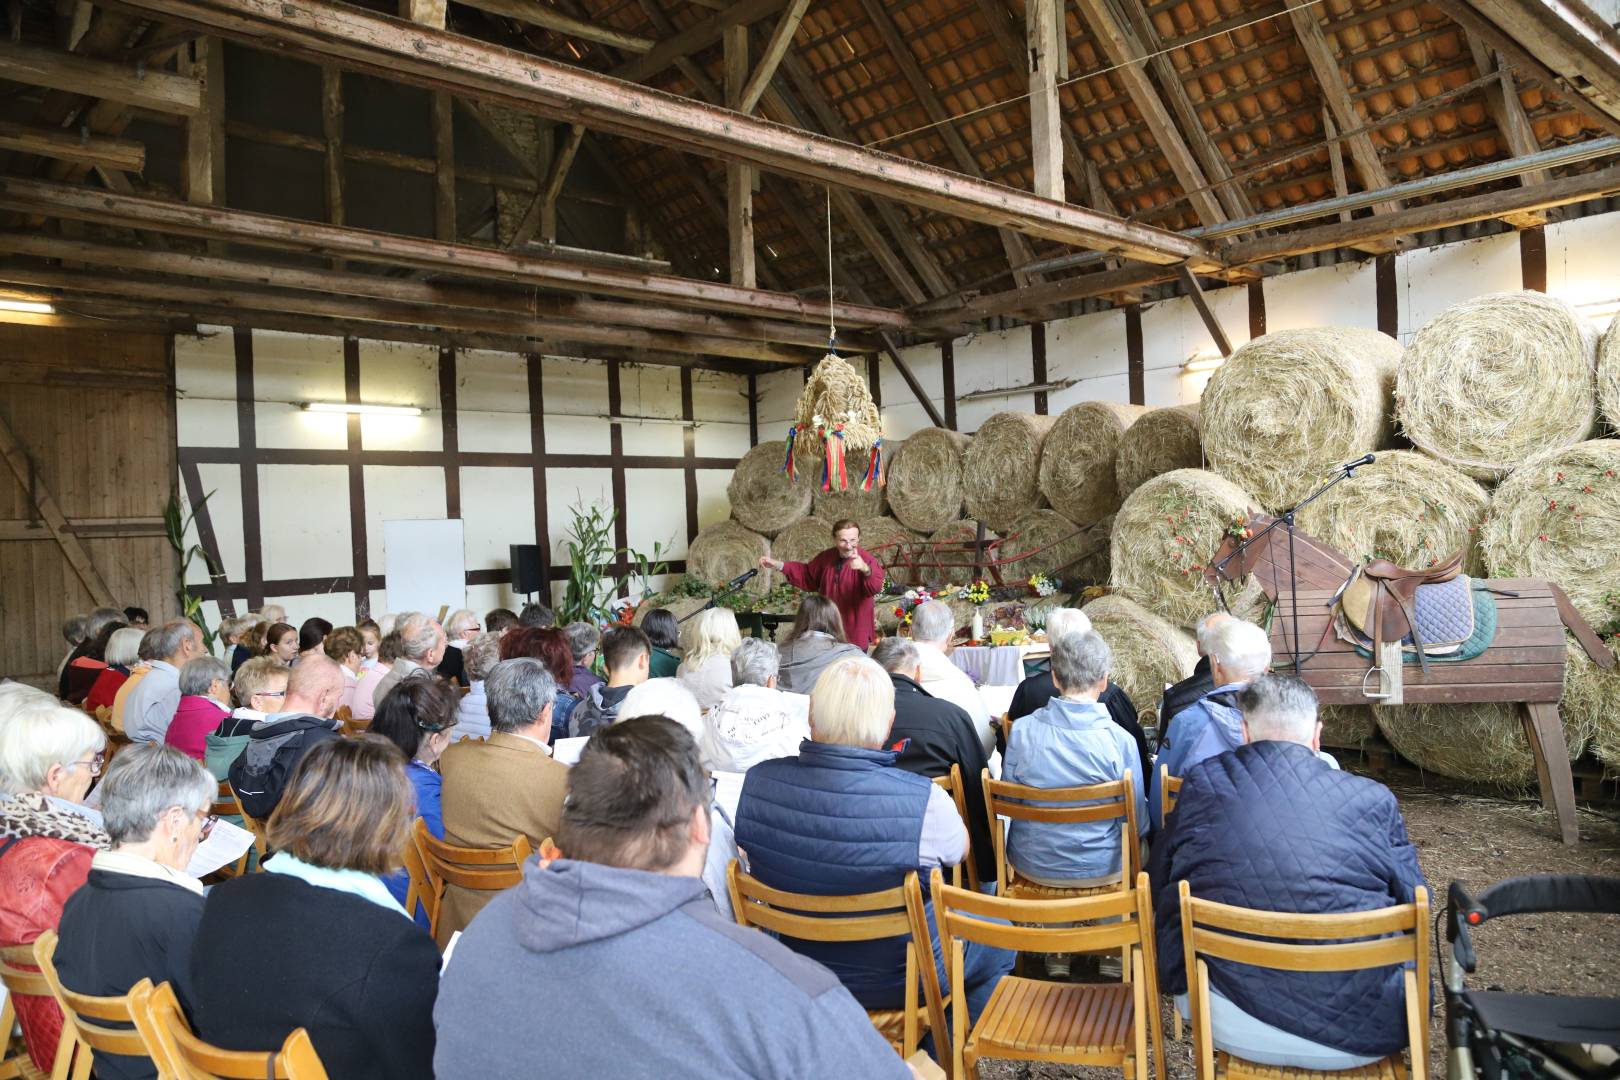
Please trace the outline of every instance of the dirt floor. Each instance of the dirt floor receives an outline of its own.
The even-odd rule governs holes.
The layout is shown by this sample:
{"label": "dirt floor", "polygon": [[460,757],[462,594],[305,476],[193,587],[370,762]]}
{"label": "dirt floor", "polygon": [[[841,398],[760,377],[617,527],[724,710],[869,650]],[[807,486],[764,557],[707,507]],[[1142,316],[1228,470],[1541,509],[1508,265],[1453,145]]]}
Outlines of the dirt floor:
{"label": "dirt floor", "polygon": [[[1447,885],[1456,879],[1476,890],[1504,878],[1535,873],[1578,873],[1620,875],[1620,806],[1581,810],[1581,844],[1569,849],[1559,843],[1552,815],[1532,802],[1488,796],[1448,786],[1446,781],[1407,771],[1379,777],[1397,793],[1433,897],[1434,910],[1443,910]],[[1611,996],[1620,994],[1620,917],[1542,915],[1519,917],[1485,925],[1475,935],[1479,966],[1469,985],[1521,991]],[[981,1077],[989,1079],[1119,1076],[1117,1070],[997,1061],[981,1063]],[[1195,1075],[1190,1040],[1174,1041],[1165,998],[1166,1065],[1170,1080],[1191,1080]],[[1436,1005],[1431,1024],[1431,1076],[1444,1076],[1444,1030],[1436,970]]]}

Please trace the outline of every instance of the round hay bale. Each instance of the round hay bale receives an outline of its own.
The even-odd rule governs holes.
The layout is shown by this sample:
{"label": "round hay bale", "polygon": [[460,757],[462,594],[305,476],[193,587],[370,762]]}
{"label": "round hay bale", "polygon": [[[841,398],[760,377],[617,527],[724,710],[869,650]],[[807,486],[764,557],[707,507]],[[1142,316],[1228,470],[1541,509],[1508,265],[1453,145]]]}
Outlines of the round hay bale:
{"label": "round hay bale", "polygon": [[812,515],[789,526],[778,533],[771,543],[771,557],[785,561],[808,562],[821,552],[832,546],[831,522]]}
{"label": "round hay bale", "polygon": [[1111,677],[1124,691],[1135,706],[1142,725],[1156,725],[1164,686],[1190,676],[1198,658],[1196,642],[1192,635],[1123,596],[1110,594],[1093,600],[1082,608],[1091,620],[1093,628],[1111,647],[1113,654]]}
{"label": "round hay bale", "polygon": [[678,622],[707,606],[709,598],[700,596],[698,597],[674,597],[661,600],[654,598],[654,603],[644,603],[638,606],[632,620],[633,625],[640,627],[648,613],[655,608],[662,608],[669,611]]}
{"label": "round hay bale", "polygon": [[1358,747],[1374,734],[1376,727],[1371,708],[1366,706],[1320,706],[1319,719],[1323,726],[1321,741],[1323,746]]}
{"label": "round hay bale", "polygon": [[[1598,667],[1577,644],[1569,642],[1566,649],[1566,668],[1560,712],[1572,758],[1578,755],[1577,736],[1611,772],[1620,774],[1620,665],[1604,670]],[[1611,646],[1620,642],[1609,638]]]}
{"label": "round hay bale", "polygon": [[1038,572],[1063,581],[1078,580],[1082,561],[1095,564],[1097,546],[1100,541],[1106,549],[1107,536],[1098,537],[1096,527],[1082,532],[1080,526],[1051,509],[1040,509],[1028,513],[1017,519],[1009,529],[997,552],[1000,558],[1032,553],[1001,565],[1002,580],[1010,584],[1023,582]]}
{"label": "round hay bale", "polygon": [[[880,516],[888,510],[887,490],[884,485],[874,484],[871,490],[863,490],[861,486],[869,466],[869,449],[856,453],[852,452],[847,461],[849,487],[845,490],[822,491],[818,483],[814,486],[812,514],[830,523],[845,519],[858,520]],[[885,483],[893,483],[889,474],[901,444],[897,442],[883,446],[883,466]],[[816,475],[819,479],[819,462]]]}
{"label": "round hay bale", "polygon": [[[721,584],[757,567],[758,558],[770,554],[770,544],[766,538],[745,528],[736,522],[728,520],[714,524],[700,531],[689,547],[687,555],[687,573],[710,585]],[[744,586],[748,592],[765,593],[773,583],[774,573],[762,570]]]}
{"label": "round hay bale", "polygon": [[1247,342],[1216,370],[1203,392],[1200,405],[1204,449],[1211,467],[1253,495],[1267,509],[1284,509],[1308,495],[1336,465],[1387,444],[1390,436],[1390,394],[1401,345],[1385,334],[1360,328],[1334,327],[1277,331]]}
{"label": "round hay bale", "polygon": [[1601,413],[1611,431],[1620,433],[1620,317],[1616,317],[1603,335],[1598,348],[1596,369],[1598,401]]}
{"label": "round hay bale", "polygon": [[759,444],[748,451],[738,463],[727,488],[727,494],[733,518],[743,527],[765,536],[772,536],[810,513],[814,486],[819,480],[819,475],[806,468],[804,457],[797,462],[797,480],[792,480],[781,470],[786,450],[784,439]]}
{"label": "round hay bale", "polygon": [[[1213,591],[1204,580],[1201,572],[1220,545],[1230,525],[1257,510],[1253,499],[1228,479],[1203,470],[1183,469],[1161,475],[1142,485],[1127,498],[1113,521],[1110,555],[1110,582],[1125,596],[1179,626],[1189,627],[1218,606]],[[1251,579],[1240,588],[1226,587],[1231,612],[1242,618],[1254,617],[1263,598],[1258,582]]]}
{"label": "round hay bale", "polygon": [[888,464],[887,495],[889,507],[895,518],[907,527],[931,533],[958,518],[962,512],[963,490],[963,453],[969,442],[967,435],[932,426],[915,433],[905,440],[904,452],[897,452]]}
{"label": "round hay bale", "polygon": [[[956,521],[937,529],[926,538],[927,545],[920,557],[921,561],[940,563],[938,567],[921,567],[918,572],[922,582],[927,584],[964,583],[974,577],[973,568],[974,555],[971,546],[977,538],[977,524],[970,521]],[[995,534],[987,531],[985,540],[986,546],[997,538]],[[941,551],[934,550],[934,545],[950,544],[955,546]]]}
{"label": "round hay bale", "polygon": [[1497,488],[1479,535],[1485,563],[1492,577],[1549,579],[1562,586],[1582,615],[1596,627],[1603,628],[1620,619],[1620,440],[1594,440],[1539,455],[1512,472]]}
{"label": "round hay bale", "polygon": [[[907,529],[893,518],[886,516],[876,516],[859,520],[861,546],[867,550],[875,553],[886,568],[892,572],[907,573],[907,560],[914,555],[914,545],[921,538],[914,532]],[[895,545],[883,551],[876,550],[886,545]],[[830,546],[830,540],[823,546]]]}
{"label": "round hay bale", "polygon": [[1375,723],[1395,749],[1418,768],[1459,780],[1490,785],[1517,791],[1530,787],[1536,776],[1533,758],[1521,721],[1521,705],[1510,703],[1477,703],[1473,704],[1373,706]]}
{"label": "round hay bale", "polygon": [[1117,490],[1121,501],[1149,479],[1177,469],[1201,467],[1203,463],[1199,405],[1182,405],[1149,410],[1126,429],[1120,438],[1115,465]]}
{"label": "round hay bale", "polygon": [[1339,549],[1353,560],[1380,556],[1407,568],[1422,568],[1443,561],[1459,550],[1466,550],[1466,572],[1481,575],[1483,566],[1476,541],[1478,527],[1491,503],[1487,490],[1460,470],[1416,452],[1399,450],[1379,454],[1375,464],[1360,469],[1355,478],[1336,486],[1298,514],[1298,529]]}
{"label": "round hay bale", "polygon": [[1111,579],[1110,566],[1110,556],[1112,544],[1112,530],[1116,515],[1109,515],[1093,524],[1087,535],[1088,539],[1088,552],[1076,562],[1067,576],[1079,583],[1077,589],[1094,586],[1106,586]]}
{"label": "round hay bale", "polygon": [[1529,457],[1550,448],[1567,447],[1592,435],[1597,407],[1594,371],[1595,331],[1585,316],[1567,302],[1533,291],[1482,296],[1451,306],[1417,332],[1399,365],[1395,395],[1395,409],[1405,433],[1418,448],[1481,479],[1497,479]]}
{"label": "round hay bale", "polygon": [[1039,472],[1042,443],[1056,421],[1053,417],[1003,411],[993,416],[978,429],[963,455],[964,499],[967,515],[984,522],[987,528],[1005,533],[1019,517],[1042,506],[1044,501],[1039,488]]}
{"label": "round hay bale", "polygon": [[1117,511],[1122,499],[1116,480],[1117,452],[1124,434],[1147,410],[1144,406],[1095,401],[1076,404],[1062,412],[1044,441],[1039,468],[1039,488],[1053,509],[1072,521],[1094,522]]}

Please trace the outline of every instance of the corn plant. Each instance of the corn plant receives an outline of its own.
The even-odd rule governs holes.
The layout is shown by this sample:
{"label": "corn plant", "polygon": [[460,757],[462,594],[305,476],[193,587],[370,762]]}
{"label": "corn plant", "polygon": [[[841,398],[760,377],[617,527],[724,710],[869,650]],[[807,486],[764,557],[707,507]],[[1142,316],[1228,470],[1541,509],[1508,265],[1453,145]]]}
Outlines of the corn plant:
{"label": "corn plant", "polygon": [[183,616],[199,627],[207,650],[212,654],[216,641],[215,631],[209,627],[203,613],[201,599],[190,592],[186,582],[187,572],[194,559],[200,555],[211,577],[218,573],[219,568],[199,544],[186,545],[186,535],[193,523],[196,514],[214,493],[209,491],[188,513],[183,513],[178,493],[172,489],[164,512],[167,540],[179,558],[177,599]]}
{"label": "corn plant", "polygon": [[[667,547],[657,541],[649,555],[630,548],[616,549],[611,538],[618,512],[593,504],[587,507],[576,503],[571,509],[572,516],[564,544],[569,556],[569,577],[563,601],[556,612],[559,625],[577,621],[604,624],[612,619],[610,604],[617,591],[634,577],[639,580],[640,599],[650,592],[653,579],[667,572]],[[614,565],[621,556],[629,567],[624,573],[613,576]]]}

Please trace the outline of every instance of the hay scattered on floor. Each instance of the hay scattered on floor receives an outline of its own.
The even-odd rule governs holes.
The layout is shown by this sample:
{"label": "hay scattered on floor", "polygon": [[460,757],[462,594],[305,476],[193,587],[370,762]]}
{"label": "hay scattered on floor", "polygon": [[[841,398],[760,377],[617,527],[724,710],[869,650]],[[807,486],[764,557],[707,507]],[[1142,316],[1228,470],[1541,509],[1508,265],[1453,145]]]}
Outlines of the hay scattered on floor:
{"label": "hay scattered on floor", "polygon": [[1002,580],[1009,584],[1025,582],[1033,574],[1040,573],[1065,583],[1080,582],[1081,561],[1095,562],[1097,545],[1107,546],[1106,531],[1094,528],[1081,532],[1080,526],[1051,509],[1040,509],[1021,516],[1010,528],[997,553],[1002,559],[1028,552],[1034,553],[1000,565]]}
{"label": "hay scattered on floor", "polygon": [[[759,557],[770,554],[770,542],[759,534],[751,531],[734,521],[723,521],[701,530],[688,548],[687,573],[706,583],[716,585],[730,580],[757,566]],[[762,593],[768,591],[777,575],[763,569],[744,587],[751,592]]]}
{"label": "hay scattered on floor", "polygon": [[[1584,746],[1613,772],[1620,773],[1620,663],[1605,671],[1588,657],[1583,649],[1570,640],[1566,647],[1566,664],[1563,695],[1560,704],[1560,714],[1573,760]],[[1620,639],[1609,639],[1612,646]]]}
{"label": "hay scattered on floor", "polygon": [[933,426],[914,433],[905,442],[904,453],[896,453],[889,466],[887,497],[891,513],[905,526],[926,532],[937,530],[960,516],[963,502],[963,453],[969,442],[967,435]]}
{"label": "hay scattered on floor", "polygon": [[[896,583],[910,584],[907,563],[913,555],[919,535],[903,526],[892,517],[878,516],[859,520],[861,543],[863,548],[876,554],[889,571],[887,578]],[[882,550],[887,545],[894,545]]]}
{"label": "hay scattered on floor", "polygon": [[[1230,525],[1257,510],[1253,499],[1229,480],[1204,470],[1182,469],[1149,480],[1128,497],[1114,520],[1111,541],[1111,583],[1125,596],[1178,626],[1190,627],[1219,605],[1201,572],[1220,545]],[[1226,585],[1228,604],[1237,616],[1250,619],[1258,613],[1263,598],[1258,581],[1251,579],[1241,587]]]}
{"label": "hay scattered on floor", "polygon": [[964,500],[967,516],[981,520],[992,530],[1005,533],[1020,516],[1045,505],[1038,483],[1042,443],[1056,421],[1053,417],[1004,411],[992,416],[976,433],[964,454]]}
{"label": "hay scattered on floor", "polygon": [[1323,726],[1321,740],[1323,747],[1359,747],[1376,732],[1376,726],[1371,708],[1366,706],[1320,706],[1319,719]]}
{"label": "hay scattered on floor", "polygon": [[1599,408],[1611,432],[1620,434],[1620,317],[1615,317],[1600,340],[1597,357],[1597,385]]}
{"label": "hay scattered on floor", "polygon": [[1472,704],[1378,706],[1372,707],[1378,728],[1401,755],[1419,768],[1458,780],[1486,784],[1514,791],[1524,791],[1534,784],[1536,777],[1533,758],[1521,721],[1521,705],[1510,703],[1480,703]]}
{"label": "hay scattered on floor", "polygon": [[1422,568],[1444,560],[1460,550],[1467,550],[1466,573],[1481,575],[1484,563],[1478,551],[1477,530],[1491,502],[1487,490],[1460,470],[1413,451],[1392,451],[1379,454],[1375,463],[1362,469],[1299,513],[1298,529],[1335,547],[1355,561],[1371,557],[1386,558],[1406,568]]}
{"label": "hay scattered on floor", "polygon": [[1117,511],[1122,500],[1116,477],[1117,452],[1124,434],[1147,410],[1143,406],[1094,401],[1080,403],[1064,410],[1047,436],[1040,459],[1039,488],[1053,509],[1072,521],[1094,522]]}
{"label": "hay scattered on floor", "polygon": [[790,525],[773,538],[771,544],[771,557],[785,561],[806,562],[833,545],[831,533],[831,521],[813,516]]}
{"label": "hay scattered on floor", "polygon": [[1192,635],[1130,600],[1118,595],[1105,595],[1086,604],[1082,609],[1091,620],[1093,628],[1111,647],[1113,654],[1111,677],[1124,691],[1137,709],[1139,721],[1146,726],[1156,726],[1164,686],[1188,677],[1198,661],[1196,642]]}
{"label": "hay scattered on floor", "polygon": [[1486,295],[1451,306],[1417,332],[1399,366],[1394,405],[1404,432],[1417,447],[1481,479],[1496,479],[1534,454],[1576,443],[1591,436],[1597,410],[1594,372],[1595,330],[1582,313],[1566,302],[1534,291]]}
{"label": "hay scattered on floor", "polygon": [[1128,427],[1121,437],[1116,457],[1116,485],[1121,501],[1153,477],[1182,468],[1198,468],[1202,466],[1201,432],[1199,405],[1183,405],[1150,410]]}
{"label": "hay scattered on floor", "polygon": [[1310,493],[1337,465],[1388,444],[1391,433],[1390,401],[1400,344],[1385,334],[1360,328],[1332,327],[1280,331],[1254,339],[1236,350],[1211,378],[1202,395],[1200,406],[1204,449],[1211,467],[1250,493],[1269,510],[1290,507]]}
{"label": "hay scattered on floor", "polygon": [[1599,629],[1620,621],[1620,440],[1594,440],[1537,456],[1514,471],[1498,487],[1480,532],[1480,544],[1487,567],[1494,578],[1548,578],[1562,586],[1583,616]]}
{"label": "hay scattered on floor", "polygon": [[759,444],[748,451],[739,462],[728,485],[727,494],[733,518],[744,527],[765,536],[771,536],[808,515],[811,511],[813,484],[819,483],[819,472],[805,467],[813,458],[806,454],[797,460],[797,480],[792,480],[781,470],[786,450],[785,441],[777,440]]}

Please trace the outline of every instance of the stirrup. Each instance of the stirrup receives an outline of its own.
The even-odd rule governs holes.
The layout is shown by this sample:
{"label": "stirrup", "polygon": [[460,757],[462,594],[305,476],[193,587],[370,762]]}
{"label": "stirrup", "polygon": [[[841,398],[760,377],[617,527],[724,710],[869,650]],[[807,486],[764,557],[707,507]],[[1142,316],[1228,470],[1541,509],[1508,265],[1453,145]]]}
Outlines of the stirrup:
{"label": "stirrup", "polygon": [[[1383,667],[1375,665],[1364,674],[1361,689],[1364,698],[1375,701],[1381,701],[1389,699],[1393,694],[1392,688],[1385,691],[1387,674]],[[1368,681],[1376,675],[1378,678],[1378,686],[1382,692],[1375,693],[1368,690]]]}

